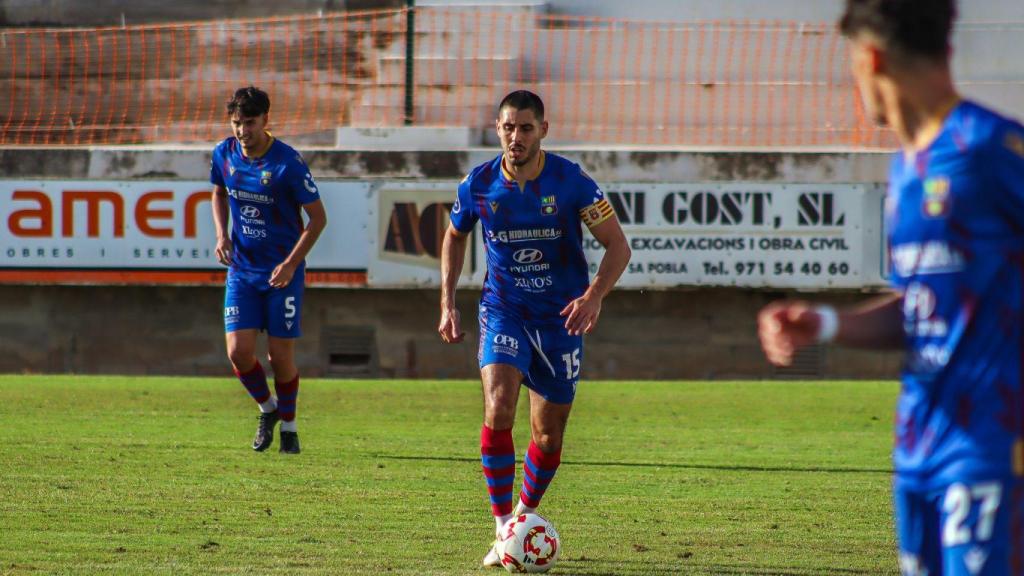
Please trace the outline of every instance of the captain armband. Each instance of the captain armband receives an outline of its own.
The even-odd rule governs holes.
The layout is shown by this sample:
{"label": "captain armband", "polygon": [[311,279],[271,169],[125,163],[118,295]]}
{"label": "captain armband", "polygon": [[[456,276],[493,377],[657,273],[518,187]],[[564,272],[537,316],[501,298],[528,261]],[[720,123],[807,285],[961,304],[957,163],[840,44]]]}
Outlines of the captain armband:
{"label": "captain armband", "polygon": [[603,198],[580,210],[579,214],[584,224],[591,228],[614,216],[615,214],[614,210],[607,199]]}

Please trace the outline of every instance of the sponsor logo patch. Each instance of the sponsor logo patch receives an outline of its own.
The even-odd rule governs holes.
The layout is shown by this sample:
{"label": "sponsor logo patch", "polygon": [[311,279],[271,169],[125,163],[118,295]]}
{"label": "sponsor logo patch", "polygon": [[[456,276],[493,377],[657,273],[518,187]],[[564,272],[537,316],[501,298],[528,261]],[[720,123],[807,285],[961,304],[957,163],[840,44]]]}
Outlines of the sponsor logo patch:
{"label": "sponsor logo patch", "polygon": [[530,264],[535,263],[543,259],[543,253],[539,249],[531,248],[525,248],[516,251],[513,255],[513,259],[520,264]]}
{"label": "sponsor logo patch", "polygon": [[493,343],[492,352],[504,354],[514,357],[518,355],[519,344],[517,338],[502,334],[496,334],[493,339]]}
{"label": "sponsor logo patch", "polygon": [[538,228],[534,229],[518,229],[495,231],[491,230],[487,230],[487,237],[490,242],[506,243],[531,241],[540,240],[556,240],[562,237],[562,231],[557,228]]}
{"label": "sponsor logo patch", "polygon": [[238,200],[253,202],[264,204],[273,204],[274,202],[273,197],[268,195],[253,193],[243,190],[229,188],[227,189],[229,196]]}
{"label": "sponsor logo patch", "polygon": [[937,241],[922,243],[910,243],[898,245],[891,250],[891,258],[894,269],[901,276],[957,272],[963,269],[965,261],[963,254],[955,248],[943,242]]}

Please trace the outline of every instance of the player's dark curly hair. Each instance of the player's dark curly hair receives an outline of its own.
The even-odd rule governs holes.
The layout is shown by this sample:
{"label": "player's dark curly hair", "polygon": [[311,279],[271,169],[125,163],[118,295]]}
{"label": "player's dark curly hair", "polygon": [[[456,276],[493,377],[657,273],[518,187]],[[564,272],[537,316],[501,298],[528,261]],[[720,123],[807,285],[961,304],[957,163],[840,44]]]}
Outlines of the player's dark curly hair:
{"label": "player's dark curly hair", "polygon": [[232,117],[237,110],[243,117],[257,117],[269,112],[270,106],[270,102],[268,94],[262,90],[250,85],[250,86],[238,89],[226,105],[228,115]]}
{"label": "player's dark curly hair", "polygon": [[526,90],[518,90],[510,93],[503,98],[498,108],[499,116],[501,110],[507,107],[511,107],[517,110],[532,110],[538,121],[543,121],[544,117],[544,105],[540,97],[534,93]]}
{"label": "player's dark curly hair", "polygon": [[853,37],[862,32],[867,32],[875,36],[888,48],[909,57],[922,57],[932,60],[942,60],[948,57],[950,44],[949,39],[956,13],[956,0],[846,0],[845,11],[839,23],[840,30],[846,37]]}

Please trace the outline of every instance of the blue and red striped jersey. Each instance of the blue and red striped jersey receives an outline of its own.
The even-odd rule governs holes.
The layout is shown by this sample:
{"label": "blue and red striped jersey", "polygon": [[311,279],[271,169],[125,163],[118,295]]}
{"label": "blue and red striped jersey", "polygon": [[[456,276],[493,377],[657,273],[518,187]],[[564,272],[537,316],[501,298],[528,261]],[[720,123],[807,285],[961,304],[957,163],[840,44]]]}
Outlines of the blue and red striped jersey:
{"label": "blue and red striped jersey", "polygon": [[538,325],[552,325],[562,322],[558,314],[572,300],[582,295],[589,286],[589,269],[583,250],[582,223],[592,227],[615,215],[613,210],[596,183],[575,163],[554,154],[541,152],[541,174],[522,189],[503,167],[501,155],[475,168],[460,184],[456,201],[451,212],[451,223],[460,232],[470,232],[478,220],[481,224],[486,252],[487,271],[480,302]]}
{"label": "blue and red striped jersey", "polygon": [[213,149],[210,183],[226,188],[229,198],[231,234],[234,250],[233,268],[253,272],[270,272],[286,258],[296,244],[304,228],[301,207],[319,199],[318,189],[305,163],[298,152],[278,139],[274,140],[266,153],[257,158],[249,158],[243,155],[240,143],[234,136],[223,141]]}
{"label": "blue and red striped jersey", "polygon": [[933,144],[915,154],[897,153],[892,163],[886,209],[893,286],[903,293],[904,331],[907,351],[896,415],[894,461],[898,483],[927,490],[958,482],[1024,473],[1024,392],[1021,375],[1024,368],[1024,130],[1021,125],[966,100],[951,110]]}

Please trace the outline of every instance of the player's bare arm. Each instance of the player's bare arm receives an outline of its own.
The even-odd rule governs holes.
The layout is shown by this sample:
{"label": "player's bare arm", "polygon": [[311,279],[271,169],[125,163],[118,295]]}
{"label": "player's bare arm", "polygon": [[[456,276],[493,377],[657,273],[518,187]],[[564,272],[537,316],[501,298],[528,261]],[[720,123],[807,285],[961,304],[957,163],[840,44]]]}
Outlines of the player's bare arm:
{"label": "player's bare arm", "polygon": [[268,283],[275,288],[286,287],[291,281],[295,271],[304,260],[327,225],[326,211],[320,199],[302,206],[307,216],[308,221],[306,226],[288,257],[273,270]]}
{"label": "player's bare arm", "polygon": [[462,271],[469,235],[458,231],[450,223],[443,240],[441,255],[441,314],[438,332],[445,343],[460,343],[464,338],[465,332],[461,331],[460,322],[460,315],[455,303],[455,294],[457,283]]}
{"label": "player's bare arm", "polygon": [[231,265],[233,246],[228,233],[229,215],[228,195],[224,186],[215,185],[212,192],[211,205],[217,240],[216,244],[215,253],[218,262],[224,265]]}
{"label": "player's bare arm", "polygon": [[[823,320],[822,309],[818,304],[800,300],[787,300],[772,303],[762,309],[758,317],[758,332],[762,347],[769,362],[779,366],[787,366],[791,364],[796,351],[803,347],[822,341]],[[903,347],[902,311],[902,296],[896,292],[871,299],[854,307],[835,312],[835,333],[830,339],[838,344],[861,348],[896,349]]]}
{"label": "player's bare arm", "polygon": [[580,297],[572,301],[561,311],[561,315],[566,318],[565,326],[570,335],[589,334],[596,325],[600,315],[603,299],[613,288],[628,264],[632,253],[617,217],[614,216],[590,228],[591,233],[606,248],[597,273],[586,292]]}

